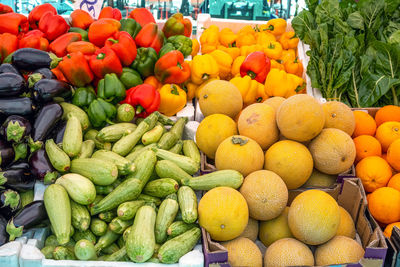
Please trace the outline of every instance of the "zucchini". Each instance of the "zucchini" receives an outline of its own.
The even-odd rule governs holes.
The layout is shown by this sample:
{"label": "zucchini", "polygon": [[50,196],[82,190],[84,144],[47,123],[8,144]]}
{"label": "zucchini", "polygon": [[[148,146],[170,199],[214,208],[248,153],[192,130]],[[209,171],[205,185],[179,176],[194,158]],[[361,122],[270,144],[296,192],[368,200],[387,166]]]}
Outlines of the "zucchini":
{"label": "zucchini", "polygon": [[170,125],[172,126],[176,123],[173,120],[166,116],[160,113],[158,118],[158,122],[159,122],[164,125]]}
{"label": "zucchini", "polygon": [[197,243],[201,236],[201,232],[199,228],[195,227],[187,231],[180,235],[169,240],[163,244],[160,248],[158,252],[158,257],[161,262],[170,264],[178,262],[181,257],[187,253],[192,250]]}
{"label": "zucchini", "polygon": [[91,219],[90,215],[86,207],[86,206],[81,205],[72,200],[70,200],[71,212],[71,225],[79,231],[85,231],[89,228]]}
{"label": "zucchini", "polygon": [[134,220],[122,220],[118,217],[116,217],[110,222],[109,226],[110,230],[118,234],[123,234],[123,233],[126,229],[127,228],[132,225],[133,221]]}
{"label": "zucchini", "polygon": [[94,246],[92,242],[88,240],[83,239],[76,242],[74,249],[75,256],[80,260],[86,260],[84,261],[91,260],[95,260],[97,257],[96,252]]}
{"label": "zucchini", "polygon": [[63,186],[56,184],[52,184],[47,187],[44,193],[44,202],[46,210],[55,234],[57,238],[58,243],[62,245],[67,243],[70,239],[71,223],[71,211],[70,202],[67,191],[65,190]]}
{"label": "zucchini", "polygon": [[76,242],[80,240],[84,239],[88,240],[94,244],[96,243],[96,236],[89,230],[88,230],[81,232],[77,231],[74,233],[73,238]]}
{"label": "zucchini", "polygon": [[69,103],[64,102],[60,103],[60,104],[63,109],[63,114],[62,119],[68,119],[68,117],[70,114],[76,117],[80,121],[82,130],[85,131],[90,128],[91,125],[88,117],[85,111],[84,111],[80,108],[79,107]]}
{"label": "zucchini", "polygon": [[46,246],[41,249],[41,253],[45,256],[46,259],[53,259],[53,251],[55,250],[56,246]]}
{"label": "zucchini", "polygon": [[197,202],[197,198],[195,193],[190,187],[186,186],[182,186],[178,191],[178,200],[182,216],[183,221],[189,224],[189,223],[193,223],[197,220],[198,216]]}
{"label": "zucchini", "polygon": [[129,134],[133,132],[137,127],[135,124],[131,123],[117,123],[103,128],[100,130],[96,137],[100,142],[115,142],[122,138],[124,136]]}
{"label": "zucchini", "polygon": [[75,260],[76,258],[73,251],[65,247],[59,246],[55,248],[53,252],[53,258],[56,260]]}
{"label": "zucchini", "polygon": [[111,209],[113,210],[110,210],[99,213],[98,217],[102,220],[108,223],[112,221],[116,216],[117,218],[117,214],[115,209]]}
{"label": "zucchini", "polygon": [[125,202],[119,205],[117,212],[118,218],[120,218],[122,220],[131,220],[135,215],[138,209],[145,204],[145,201],[141,200],[134,200],[136,201],[131,201]]}
{"label": "zucchini", "polygon": [[90,229],[93,234],[97,236],[103,236],[107,231],[108,226],[106,222],[97,218],[93,218],[91,223],[90,225]]}
{"label": "zucchini", "polygon": [[117,251],[113,253],[107,257],[106,257],[105,261],[119,261],[123,259],[126,255],[126,249],[124,245],[123,247],[122,247]]}
{"label": "zucchini", "polygon": [[170,194],[175,193],[177,192],[179,187],[178,183],[174,180],[170,178],[163,178],[161,179],[155,180],[150,182],[144,187],[143,192],[145,194],[156,197],[163,198]]}
{"label": "zucchini", "polygon": [[23,192],[19,192],[21,204],[21,207],[23,207],[32,202],[33,202],[34,198],[34,189]]}
{"label": "zucchini", "polygon": [[173,238],[197,226],[195,223],[192,223],[188,224],[182,221],[175,221],[168,227],[167,231],[167,235],[171,238]]}
{"label": "zucchini", "polygon": [[114,163],[95,158],[85,158],[81,159],[74,159],[71,163],[71,167],[70,171],[81,175],[91,180],[94,184],[99,185],[109,185],[113,183],[117,179],[118,175],[118,168]]}
{"label": "zucchini", "polygon": [[102,199],[105,197],[102,195],[97,194],[95,199],[91,204],[86,207],[90,210],[90,208],[96,204]]}
{"label": "zucchini", "polygon": [[182,154],[183,142],[182,140],[178,140],[176,144],[170,149],[168,150],[171,152],[177,154]]}
{"label": "zucchini", "polygon": [[142,153],[134,162],[136,168],[135,172],[128,176],[128,178],[135,178],[142,182],[142,186],[141,189],[147,183],[153,172],[156,164],[157,160],[155,153],[153,151],[149,150]]}
{"label": "zucchini", "polygon": [[95,146],[98,150],[99,149],[111,150],[112,144],[109,142],[103,142],[99,141],[96,137],[97,137],[98,131],[94,129],[91,129],[87,131],[84,136],[84,140],[91,140],[95,142]]}
{"label": "zucchini", "polygon": [[[117,245],[121,248],[125,246],[125,242],[123,238],[123,235],[121,235],[118,240],[117,243]],[[124,232],[125,234],[125,231]]]}
{"label": "zucchini", "polygon": [[95,249],[98,254],[100,251],[114,243],[118,239],[120,235],[115,233],[109,229],[108,229],[106,233],[102,236],[99,239],[95,246]]}
{"label": "zucchini", "polygon": [[158,147],[161,149],[169,150],[170,149],[182,138],[184,127],[188,120],[185,116],[185,118],[181,118],[171,127],[170,131],[165,133],[160,139],[158,143]]}
{"label": "zucchini", "polygon": [[112,254],[119,250],[119,248],[117,244],[116,243],[112,243],[112,244],[108,246],[103,249],[102,250],[101,252],[105,254],[111,255]]}
{"label": "zucchini", "polygon": [[94,150],[95,146],[95,142],[92,140],[86,140],[82,142],[81,150],[77,158],[90,158]]}
{"label": "zucchini", "polygon": [[107,161],[113,163],[117,166],[118,170],[119,175],[126,175],[134,172],[135,168],[135,167],[134,163],[123,157],[111,151],[103,150],[97,150],[92,156],[92,158],[96,158]]}
{"label": "zucchini", "polygon": [[56,180],[56,184],[63,186],[66,190],[71,199],[72,199],[79,204],[83,205],[87,205],[93,202],[96,196],[96,190],[93,184],[90,180],[86,178],[81,175],[74,173],[69,173],[62,176]]}
{"label": "zucchini", "polygon": [[145,206],[140,207],[135,217],[133,225],[129,234],[126,241],[126,246],[127,254],[132,261],[137,262],[144,262],[151,258],[154,252],[155,244],[155,239],[154,230],[156,217],[156,213],[153,207]]}
{"label": "zucchini", "polygon": [[67,155],[72,158],[76,156],[80,153],[82,145],[83,140],[81,124],[77,117],[70,115],[67,122],[62,142],[62,148]]}
{"label": "zucchini", "polygon": [[140,150],[140,149],[146,147],[142,144],[139,144],[135,146],[130,152],[130,153]]}
{"label": "zucchini", "polygon": [[124,122],[131,122],[134,118],[136,114],[135,115],[135,110],[133,106],[129,104],[125,103],[124,103],[117,108],[117,121]]}
{"label": "zucchini", "polygon": [[173,162],[186,172],[191,175],[195,174],[199,169],[199,163],[196,162],[192,159],[188,157],[181,155],[176,154],[162,149],[152,148],[153,151],[156,152],[156,156],[161,159],[168,160]]}
{"label": "zucchini", "polygon": [[156,197],[144,194],[140,194],[138,198],[136,199],[138,200],[142,200],[146,202],[147,203],[153,203],[157,206],[159,206],[161,203],[161,199],[160,199]]}
{"label": "zucchini", "polygon": [[243,175],[239,172],[235,170],[222,170],[216,171],[211,173],[196,177],[191,178],[193,179],[183,181],[183,185],[190,186],[193,190],[210,190],[213,188],[222,186],[229,187],[236,189],[242,185],[243,181]]}
{"label": "zucchini", "polygon": [[57,240],[57,237],[56,236],[52,234],[53,235],[49,235],[46,239],[45,242],[45,246],[55,246],[53,247],[59,246],[59,244]]}
{"label": "zucchini", "polygon": [[70,165],[71,165],[70,159],[66,153],[58,146],[55,143],[53,139],[48,139],[45,144],[45,150],[48,157],[53,167],[58,171],[62,172],[66,172],[70,169]]}
{"label": "zucchini", "polygon": [[105,195],[106,195],[112,192],[114,188],[113,184],[105,186],[95,185],[96,194]]}
{"label": "zucchini", "polygon": [[160,125],[156,125],[154,128],[144,134],[143,135],[141,139],[143,144],[146,145],[152,144],[153,143],[157,143],[161,137],[163,133],[164,127]]}
{"label": "zucchini", "polygon": [[183,143],[183,154],[188,157],[192,158],[194,161],[199,163],[200,165],[201,159],[200,152],[196,144],[193,140],[184,140]]}
{"label": "zucchini", "polygon": [[[150,145],[143,147],[140,148],[136,150],[134,148],[125,158],[127,159],[134,162],[140,155],[146,151],[150,150],[155,147],[156,147],[156,144],[150,144]],[[135,147],[135,148],[139,146],[139,145]]]}
{"label": "zucchini", "polygon": [[173,193],[168,195],[164,198],[167,199],[172,199],[176,201],[178,201],[178,198],[176,193]]}
{"label": "zucchini", "polygon": [[174,220],[177,213],[179,209],[179,206],[177,201],[172,199],[165,199],[161,204],[159,208],[159,210],[157,214],[155,226],[155,239],[157,244],[161,244],[165,242],[167,238],[167,229],[171,224]]}
{"label": "zucchini", "polygon": [[132,226],[129,226],[124,232],[122,236],[124,241],[125,243],[127,239],[127,237],[128,237],[130,232],[132,228]]}
{"label": "zucchini", "polygon": [[183,170],[177,165],[175,163],[168,160],[161,160],[159,161],[158,161],[155,168],[157,175],[161,178],[171,178],[178,182],[179,184],[183,184],[183,181],[189,180],[193,177],[187,173]]}

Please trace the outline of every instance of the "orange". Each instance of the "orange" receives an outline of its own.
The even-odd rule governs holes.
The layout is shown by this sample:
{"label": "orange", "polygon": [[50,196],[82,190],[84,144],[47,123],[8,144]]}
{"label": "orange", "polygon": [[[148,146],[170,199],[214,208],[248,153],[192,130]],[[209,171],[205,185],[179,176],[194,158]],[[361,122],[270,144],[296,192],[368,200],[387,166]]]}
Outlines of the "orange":
{"label": "orange", "polygon": [[373,217],[378,221],[385,224],[388,224],[400,221],[400,192],[397,190],[390,187],[382,187],[373,192],[369,198],[368,207]]}
{"label": "orange", "polygon": [[368,192],[372,192],[381,187],[385,187],[392,175],[392,171],[390,166],[385,160],[380,157],[376,156],[371,156],[363,159],[356,165],[356,174],[361,180],[366,191]]}
{"label": "orange", "polygon": [[393,176],[392,177],[389,181],[387,185],[387,186],[398,190],[399,192],[400,190],[400,173],[397,174]]}
{"label": "orange", "polygon": [[384,237],[390,238],[392,233],[393,227],[395,226],[400,229],[400,222],[395,222],[393,223],[392,223],[386,226],[386,227],[383,233],[386,236]]}
{"label": "orange", "polygon": [[357,137],[353,139],[356,149],[356,160],[357,162],[369,156],[381,156],[381,152],[382,150],[380,142],[375,138],[372,136],[366,135],[362,135]]}
{"label": "orange", "polygon": [[376,131],[376,136],[374,136],[378,139],[382,146],[383,151],[386,152],[388,149],[391,143],[393,143],[396,139],[400,139],[400,122],[385,122],[378,127]]}
{"label": "orange", "polygon": [[389,106],[385,106],[378,110],[375,116],[375,119],[377,126],[380,126],[382,123],[390,121],[395,121],[400,122],[400,107],[392,105],[387,105]]}
{"label": "orange", "polygon": [[387,160],[390,165],[397,171],[400,172],[400,139],[396,139],[389,147],[387,153]]}
{"label": "orange", "polygon": [[355,129],[353,133],[353,137],[356,137],[362,135],[369,135],[373,136],[375,134],[376,128],[376,123],[373,117],[371,116],[366,112],[358,110],[354,110],[356,111],[353,111],[356,123]]}
{"label": "orange", "polygon": [[384,152],[381,156],[383,159],[387,161],[387,154],[385,153]]}

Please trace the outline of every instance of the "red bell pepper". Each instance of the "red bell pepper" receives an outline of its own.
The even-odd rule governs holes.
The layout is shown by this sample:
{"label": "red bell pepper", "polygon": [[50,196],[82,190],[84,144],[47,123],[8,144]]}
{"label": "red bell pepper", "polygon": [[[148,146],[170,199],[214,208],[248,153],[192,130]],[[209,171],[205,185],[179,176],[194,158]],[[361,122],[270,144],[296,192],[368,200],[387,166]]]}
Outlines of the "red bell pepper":
{"label": "red bell pepper", "polygon": [[32,29],[37,29],[40,20],[43,15],[48,12],[51,12],[51,14],[56,15],[57,13],[57,11],[54,6],[49,3],[47,3],[34,7],[30,13],[29,12],[28,18],[29,24]]}
{"label": "red bell pepper", "polygon": [[126,98],[120,103],[127,103],[131,105],[135,108],[137,116],[140,117],[146,117],[152,113],[158,110],[160,103],[160,95],[158,91],[152,85],[146,84],[142,84],[135,87],[133,87],[126,91]]}
{"label": "red bell pepper", "polygon": [[17,36],[14,35],[9,33],[4,33],[0,35],[0,62],[1,62],[10,54],[18,49],[18,41]]}
{"label": "red bell pepper", "polygon": [[10,6],[6,5],[0,3],[0,14],[11,13],[13,12],[13,10]]}
{"label": "red bell pepper", "polygon": [[62,35],[68,31],[70,27],[62,16],[54,14],[50,11],[47,11],[41,18],[39,22],[39,28],[45,35],[48,40],[51,41],[55,40],[58,37]]}
{"label": "red bell pepper", "polygon": [[137,54],[137,50],[136,45],[131,35],[127,32],[122,31],[115,34],[113,39],[108,39],[105,44],[106,47],[109,47],[116,53],[120,60],[123,66],[130,66],[135,59]]}
{"label": "red bell pepper", "polygon": [[44,37],[44,33],[39,30],[33,30],[31,31],[30,31],[22,37],[19,41],[19,48],[33,48],[45,51],[47,51],[49,44],[48,40]]}
{"label": "red bell pepper", "polygon": [[0,14],[0,33],[10,33],[16,35],[17,35],[21,32],[24,33],[28,31],[29,30],[29,26],[27,18],[24,15],[16,13],[7,13],[3,14]]}
{"label": "red bell pepper", "polygon": [[155,65],[154,71],[156,78],[164,84],[174,83],[175,84],[179,84],[183,83],[189,79],[191,73],[189,64],[185,62],[183,54],[180,51],[174,50],[167,53],[158,60]]}
{"label": "red bell pepper", "polygon": [[73,32],[69,32],[60,36],[52,42],[49,46],[49,50],[55,54],[59,57],[64,57],[67,53],[67,46],[71,43],[78,41],[81,41],[82,37],[81,34]]}
{"label": "red bell pepper", "polygon": [[67,52],[70,53],[81,51],[84,55],[93,55],[97,49],[100,49],[93,44],[89,42],[83,41],[78,41],[76,42],[70,43],[67,47]]}
{"label": "red bell pepper", "polygon": [[77,87],[82,87],[90,83],[95,78],[84,55],[80,52],[75,52],[77,53],[72,53],[64,56],[62,61],[58,65],[59,68],[68,82]]}
{"label": "red bell pepper", "polygon": [[151,12],[145,8],[135,8],[130,14],[130,18],[134,19],[137,22],[143,27],[147,24],[152,23],[156,23],[156,22]]}
{"label": "red bell pepper", "polygon": [[179,13],[176,13],[168,19],[164,25],[163,30],[163,32],[166,37],[167,38],[171,36],[178,35],[183,35],[187,37],[190,37],[192,32],[192,25],[191,21],[187,18],[183,18],[183,14]]}
{"label": "red bell pepper", "polygon": [[76,9],[70,14],[71,22],[72,27],[76,27],[87,30],[86,29],[94,22],[94,20],[90,14],[84,10],[80,9]]}
{"label": "red bell pepper", "polygon": [[158,28],[157,24],[153,23],[148,23],[150,24],[147,24],[140,30],[135,39],[135,42],[138,46],[143,47],[151,47],[155,49],[158,54],[160,50],[163,45],[164,40],[164,36],[163,34]]}
{"label": "red bell pepper", "polygon": [[114,19],[107,18],[103,18],[92,23],[89,28],[88,31],[88,37],[90,42],[99,47],[103,47],[107,39],[113,36],[114,36],[114,34],[118,32],[121,26],[120,22]]}
{"label": "red bell pepper", "polygon": [[110,18],[118,20],[118,21],[122,19],[122,15],[120,10],[116,8],[113,8],[109,6],[107,6],[102,9],[99,15],[98,19],[106,18]]}
{"label": "red bell pepper", "polygon": [[103,47],[103,48],[96,51],[94,55],[92,55],[89,62],[90,66],[90,67],[95,75],[97,77],[101,79],[103,78],[105,74],[110,73],[116,73],[119,77],[122,73],[122,66],[120,61],[117,55],[116,54],[111,48],[107,47]]}
{"label": "red bell pepper", "polygon": [[247,75],[251,77],[251,79],[253,79],[263,84],[269,72],[271,67],[271,63],[269,58],[265,55],[265,53],[260,51],[256,51],[256,52],[251,53],[246,57],[244,61],[240,67],[240,73],[241,77],[243,77]]}

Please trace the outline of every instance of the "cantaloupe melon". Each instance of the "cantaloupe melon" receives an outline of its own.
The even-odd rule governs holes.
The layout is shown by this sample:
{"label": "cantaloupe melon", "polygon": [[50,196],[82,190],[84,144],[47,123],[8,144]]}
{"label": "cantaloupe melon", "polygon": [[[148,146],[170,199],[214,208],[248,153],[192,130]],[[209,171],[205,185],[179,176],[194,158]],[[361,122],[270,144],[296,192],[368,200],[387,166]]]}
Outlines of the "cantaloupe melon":
{"label": "cantaloupe melon", "polygon": [[264,257],[264,267],[275,267],[298,266],[314,266],[314,257],[309,247],[301,242],[295,239],[291,238],[285,238],[277,241],[270,245],[267,250]]}
{"label": "cantaloupe melon", "polygon": [[301,187],[308,188],[328,188],[333,187],[337,179],[337,175],[332,175],[326,174],[321,172],[316,169],[313,169],[313,171],[311,175],[304,185]]}
{"label": "cantaloupe melon", "polygon": [[288,223],[288,217],[289,207],[286,207],[282,213],[277,217],[273,219],[266,221],[260,222],[259,233],[259,238],[263,244],[267,247],[276,241],[285,238],[292,238],[293,236],[290,230]]}
{"label": "cantaloupe melon", "polygon": [[316,265],[321,266],[341,264],[352,263],[356,263],[362,258],[364,254],[364,250],[360,244],[356,241],[348,237],[344,236],[336,236],[330,240],[326,243],[318,247],[315,252],[315,257]]}
{"label": "cantaloupe melon", "polygon": [[355,118],[353,113],[351,109],[345,104],[341,102],[335,101],[329,101],[322,105],[325,115],[325,123],[324,128],[336,128],[346,132],[350,137],[353,133],[355,128]]}
{"label": "cantaloupe melon", "polygon": [[350,238],[354,239],[356,235],[356,231],[354,222],[351,216],[343,207],[339,206],[340,214],[340,223],[337,231],[336,236],[346,236]]}
{"label": "cantaloupe melon", "polygon": [[286,100],[286,99],[282,97],[276,96],[277,97],[272,97],[265,100],[263,103],[269,105],[274,108],[274,109],[277,114],[277,111],[282,103]]}
{"label": "cantaloupe melon", "polygon": [[339,207],[334,198],[325,192],[316,189],[312,189],[301,193],[294,199],[290,207],[288,217],[288,221],[291,232],[298,240],[310,245],[318,245],[326,242],[335,236],[340,223],[340,214]]}
{"label": "cantaloupe melon", "polygon": [[249,217],[248,223],[245,229],[241,235],[238,237],[244,237],[249,239],[255,242],[257,238],[259,230],[259,223],[258,221],[254,219]]}
{"label": "cantaloupe melon", "polygon": [[333,128],[327,128],[322,130],[320,134],[314,139],[312,141],[309,146],[310,151],[314,160],[315,168],[322,172],[329,174],[339,174],[346,171],[351,167],[354,162],[356,155],[356,149],[353,141],[351,137],[347,134],[341,130]]}
{"label": "cantaloupe melon", "polygon": [[258,267],[262,267],[262,255],[260,250],[254,242],[247,238],[240,237],[231,241],[223,243],[223,246],[227,249],[228,253],[228,260],[229,264],[233,267],[241,267],[245,266]]}

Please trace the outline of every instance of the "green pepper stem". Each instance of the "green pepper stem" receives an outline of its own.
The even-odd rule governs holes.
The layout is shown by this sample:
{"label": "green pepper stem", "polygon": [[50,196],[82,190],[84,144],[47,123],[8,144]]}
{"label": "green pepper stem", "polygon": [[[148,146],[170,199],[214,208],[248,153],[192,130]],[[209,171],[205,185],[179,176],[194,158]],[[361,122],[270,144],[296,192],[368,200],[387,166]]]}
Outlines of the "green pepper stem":
{"label": "green pepper stem", "polygon": [[111,38],[110,38],[107,40],[113,43],[113,44],[118,43],[119,43],[119,41]]}
{"label": "green pepper stem", "polygon": [[202,75],[202,80],[204,80],[204,81],[209,79],[209,74],[205,73]]}
{"label": "green pepper stem", "polygon": [[249,70],[247,73],[248,77],[249,75],[251,79],[255,79],[256,75],[254,72]]}
{"label": "green pepper stem", "polygon": [[269,43],[268,48],[270,49],[274,49],[275,47],[276,46],[271,43]]}
{"label": "green pepper stem", "polygon": [[142,113],[145,109],[140,105],[136,106],[136,112],[134,113],[138,114]]}
{"label": "green pepper stem", "polygon": [[171,89],[172,87],[171,94],[178,95],[179,97],[179,93],[176,86],[177,85],[171,84]]}
{"label": "green pepper stem", "polygon": [[269,27],[265,30],[268,30],[273,31],[274,29],[274,25],[269,25]]}
{"label": "green pepper stem", "polygon": [[99,53],[96,58],[97,59],[104,59],[105,57],[105,53]]}

